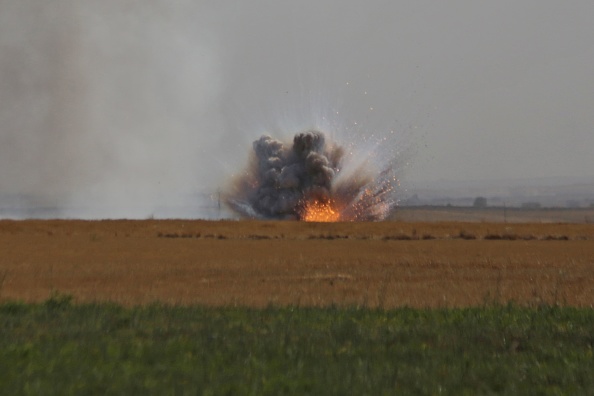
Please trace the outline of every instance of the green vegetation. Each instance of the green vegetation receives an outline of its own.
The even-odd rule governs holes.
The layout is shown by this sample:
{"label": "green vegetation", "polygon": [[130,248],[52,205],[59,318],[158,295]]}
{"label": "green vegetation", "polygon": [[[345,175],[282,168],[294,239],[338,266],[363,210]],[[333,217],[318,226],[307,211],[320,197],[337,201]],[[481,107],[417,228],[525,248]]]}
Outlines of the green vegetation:
{"label": "green vegetation", "polygon": [[527,308],[514,305],[459,309],[420,310],[405,308],[387,311],[356,308],[336,308],[270,307],[265,309],[189,307],[155,305],[131,308],[110,304],[73,304],[69,296],[54,295],[43,304],[0,303],[0,388],[3,394],[297,394],[490,394],[594,394],[594,310],[554,306]]}

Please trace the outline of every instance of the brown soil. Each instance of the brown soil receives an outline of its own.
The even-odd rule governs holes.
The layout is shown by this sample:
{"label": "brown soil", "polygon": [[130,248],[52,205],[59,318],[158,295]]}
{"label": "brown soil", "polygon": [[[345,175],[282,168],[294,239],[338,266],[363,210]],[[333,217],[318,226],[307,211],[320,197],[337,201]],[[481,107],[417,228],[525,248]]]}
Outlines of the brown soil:
{"label": "brown soil", "polygon": [[410,222],[445,222],[460,221],[471,222],[512,223],[585,223],[594,224],[594,207],[584,208],[541,208],[531,209],[512,207],[492,207],[482,208],[447,206],[428,206],[412,207],[402,206],[391,215],[390,220]]}
{"label": "brown soil", "polygon": [[257,306],[276,305],[336,305],[440,307],[465,306],[512,301],[529,305],[552,303],[591,307],[594,303],[594,226],[585,224],[403,223],[399,222],[364,223],[237,222],[180,221],[123,221],[0,221],[0,300],[44,301],[55,291],[73,295],[77,302],[112,301],[128,305],[143,304],[157,301],[174,304],[237,305]]}

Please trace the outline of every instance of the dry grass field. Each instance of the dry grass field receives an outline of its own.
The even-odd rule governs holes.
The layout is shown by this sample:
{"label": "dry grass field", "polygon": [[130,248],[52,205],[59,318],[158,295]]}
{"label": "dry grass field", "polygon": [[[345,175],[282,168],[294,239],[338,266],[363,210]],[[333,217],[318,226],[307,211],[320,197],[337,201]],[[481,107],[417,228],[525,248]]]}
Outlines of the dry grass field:
{"label": "dry grass field", "polygon": [[260,307],[270,305],[299,305],[304,306],[351,305],[387,308],[401,306],[424,307],[454,307],[513,301],[527,306],[548,303],[579,306],[594,306],[594,226],[587,224],[515,224],[463,222],[421,223],[397,222],[362,223],[310,223],[294,222],[145,220],[141,221],[0,221],[0,300],[43,301],[56,292],[72,295],[77,302],[111,301],[127,305],[145,304],[157,301],[173,304],[240,305]]}
{"label": "dry grass field", "polygon": [[542,208],[530,209],[514,207],[490,207],[484,208],[445,206],[420,206],[416,207],[400,207],[396,210],[389,220],[397,221],[416,222],[449,222],[454,221],[504,223],[579,223],[594,224],[594,207],[584,208]]}

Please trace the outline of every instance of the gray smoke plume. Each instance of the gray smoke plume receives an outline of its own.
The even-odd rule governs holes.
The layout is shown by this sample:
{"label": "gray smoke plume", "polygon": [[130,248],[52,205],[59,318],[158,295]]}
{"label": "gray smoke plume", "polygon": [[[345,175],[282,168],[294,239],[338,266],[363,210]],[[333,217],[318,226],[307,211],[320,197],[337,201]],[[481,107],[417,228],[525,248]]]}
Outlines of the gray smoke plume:
{"label": "gray smoke plume", "polygon": [[338,221],[372,221],[384,219],[397,203],[394,186],[397,182],[391,166],[374,175],[362,166],[347,175],[343,174],[345,162],[345,151],[341,146],[330,143],[322,132],[313,130],[296,134],[291,145],[265,135],[253,142],[253,150],[247,169],[233,181],[232,186],[225,199],[229,207],[242,217],[272,219],[291,219],[304,220],[306,207],[313,202],[329,205],[339,214]]}
{"label": "gray smoke plume", "polygon": [[207,132],[220,123],[216,103],[222,91],[223,77],[220,46],[215,36],[219,24],[213,20],[227,14],[226,5],[189,0],[148,0],[140,2],[133,0],[0,0],[0,218],[74,217],[79,218],[128,218],[217,216],[207,195],[218,178],[200,166],[226,135]]}

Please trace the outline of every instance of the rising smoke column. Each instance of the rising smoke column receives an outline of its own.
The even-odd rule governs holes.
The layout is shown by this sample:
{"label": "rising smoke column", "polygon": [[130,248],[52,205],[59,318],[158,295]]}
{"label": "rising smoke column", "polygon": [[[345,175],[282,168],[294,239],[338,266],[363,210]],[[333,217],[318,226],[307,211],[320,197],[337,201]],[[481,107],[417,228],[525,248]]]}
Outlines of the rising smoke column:
{"label": "rising smoke column", "polygon": [[266,135],[254,141],[252,154],[247,169],[233,180],[232,187],[226,195],[225,200],[229,207],[240,216],[250,218],[316,220],[322,217],[311,216],[312,212],[323,210],[326,214],[321,221],[372,221],[384,219],[397,203],[394,193],[397,180],[390,165],[375,175],[363,166],[347,174],[343,172],[346,158],[344,148],[329,141],[323,133],[315,130],[296,134],[291,145],[287,144]]}

